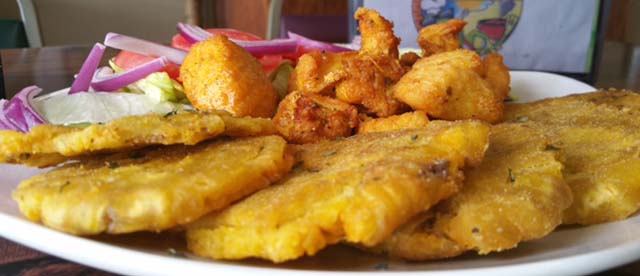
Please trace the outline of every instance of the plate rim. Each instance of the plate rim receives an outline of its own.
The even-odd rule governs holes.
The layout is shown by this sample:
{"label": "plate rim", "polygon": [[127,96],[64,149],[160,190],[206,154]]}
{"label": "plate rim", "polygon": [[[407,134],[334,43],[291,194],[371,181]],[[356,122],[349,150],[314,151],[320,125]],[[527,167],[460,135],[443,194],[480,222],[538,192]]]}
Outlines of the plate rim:
{"label": "plate rim", "polygon": [[[521,263],[483,267],[428,270],[378,271],[374,270],[364,271],[309,270],[288,268],[248,266],[240,263],[231,263],[220,261],[202,261],[195,259],[182,259],[172,256],[164,256],[144,251],[121,247],[116,245],[71,235],[48,228],[38,223],[0,211],[0,236],[15,242],[63,259],[115,273],[143,275],[171,275],[179,269],[181,274],[200,274],[213,271],[227,275],[245,275],[249,273],[269,273],[287,275],[327,275],[331,274],[350,275],[357,275],[383,272],[387,275],[417,275],[452,276],[473,274],[478,275],[512,274],[527,275],[545,275],[552,274],[579,275],[598,272],[629,263],[640,259],[640,236],[636,239],[593,251],[564,256],[558,258],[528,261]],[[562,75],[546,72],[517,70],[511,72],[526,78],[534,75],[543,75],[575,82],[597,89],[590,85]],[[83,249],[95,251],[92,255],[107,253],[105,258],[86,256]],[[160,271],[151,264],[161,263],[165,271]],[[121,265],[134,262],[142,265]],[[61,243],[68,244],[70,247],[60,247]],[[23,235],[29,233],[34,235]]]}

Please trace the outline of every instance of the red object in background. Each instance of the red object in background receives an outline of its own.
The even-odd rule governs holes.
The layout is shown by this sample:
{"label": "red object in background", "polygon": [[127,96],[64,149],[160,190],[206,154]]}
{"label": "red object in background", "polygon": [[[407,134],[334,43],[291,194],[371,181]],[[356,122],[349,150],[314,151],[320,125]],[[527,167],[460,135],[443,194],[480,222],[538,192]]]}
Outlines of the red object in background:
{"label": "red object in background", "polygon": [[485,34],[494,41],[498,41],[504,36],[506,29],[506,20],[501,18],[494,19],[490,19],[480,20],[477,25],[477,29]]}
{"label": "red object in background", "polygon": [[[135,67],[151,61],[157,57],[146,56],[126,51],[121,51],[114,59],[114,63],[118,66],[125,70],[131,69]],[[180,70],[180,66],[174,63],[170,63],[161,71],[167,72],[172,79],[179,80]]]}

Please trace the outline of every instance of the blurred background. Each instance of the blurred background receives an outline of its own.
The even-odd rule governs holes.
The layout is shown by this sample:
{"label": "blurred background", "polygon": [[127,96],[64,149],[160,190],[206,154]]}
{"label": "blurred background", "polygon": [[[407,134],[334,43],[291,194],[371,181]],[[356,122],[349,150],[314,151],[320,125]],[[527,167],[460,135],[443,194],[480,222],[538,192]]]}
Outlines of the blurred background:
{"label": "blurred background", "polygon": [[[97,41],[102,41],[106,32],[118,32],[167,44],[176,33],[175,22],[187,22],[209,28],[234,28],[268,38],[282,37],[290,30],[320,40],[335,42],[348,42],[352,28],[351,16],[354,5],[362,4],[362,1],[344,0],[109,0],[0,0],[0,49],[26,47],[46,47],[66,45],[90,45]],[[601,2],[603,8],[596,36],[598,40],[591,79],[597,87],[625,87],[640,90],[640,1],[626,0],[605,0]]]}

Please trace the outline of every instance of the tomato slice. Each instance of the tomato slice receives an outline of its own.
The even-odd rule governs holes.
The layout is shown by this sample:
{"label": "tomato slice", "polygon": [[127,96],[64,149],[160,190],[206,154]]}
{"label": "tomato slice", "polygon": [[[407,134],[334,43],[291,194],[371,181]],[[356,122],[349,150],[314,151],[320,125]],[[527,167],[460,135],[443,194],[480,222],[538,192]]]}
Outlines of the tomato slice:
{"label": "tomato slice", "polygon": [[[118,66],[125,70],[131,69],[135,67],[151,61],[155,59],[155,57],[137,54],[132,52],[125,51],[121,51],[114,59],[114,63]],[[163,69],[161,71],[167,72],[172,79],[178,79],[180,74],[180,66],[176,64],[172,63],[168,63],[168,65]]]}
{"label": "tomato slice", "polygon": [[292,60],[296,62],[297,62],[298,58],[307,53],[315,51],[319,51],[318,50],[314,48],[310,48],[302,46],[298,46],[295,53],[285,54],[284,53],[283,58]]}
{"label": "tomato slice", "polygon": [[[263,40],[262,38],[256,35],[248,33],[233,29],[227,29],[206,29],[206,31],[212,34],[218,34],[227,36],[229,38],[238,40],[249,41],[256,41]],[[173,36],[171,46],[175,48],[181,49],[188,52],[191,47],[192,43],[188,42],[182,35],[178,34]]]}
{"label": "tomato slice", "polygon": [[284,60],[283,56],[281,55],[265,55],[259,58],[258,59],[258,60],[262,66],[264,71],[268,74],[269,73],[276,69]]}

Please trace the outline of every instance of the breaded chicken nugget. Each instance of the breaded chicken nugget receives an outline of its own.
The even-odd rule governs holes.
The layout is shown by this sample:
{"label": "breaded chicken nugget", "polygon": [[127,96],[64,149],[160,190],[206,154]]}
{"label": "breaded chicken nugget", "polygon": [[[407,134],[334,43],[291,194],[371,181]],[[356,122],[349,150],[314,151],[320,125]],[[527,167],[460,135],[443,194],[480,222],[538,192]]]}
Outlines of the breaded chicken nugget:
{"label": "breaded chicken nugget", "polygon": [[412,112],[409,112],[384,118],[371,119],[367,119],[359,123],[358,130],[358,134],[399,130],[406,129],[425,128],[429,122],[428,116],[423,111],[416,111]]}
{"label": "breaded chicken nugget", "polygon": [[125,233],[137,231],[159,231],[190,222],[209,212],[220,209],[241,198],[281,178],[291,167],[294,158],[286,151],[286,142],[277,135],[228,141],[222,140],[201,143],[195,146],[175,146],[163,147],[88,159],[81,163],[69,164],[22,182],[12,195],[18,203],[21,211],[28,219],[41,222],[49,227],[73,234],[84,235],[103,233]]}
{"label": "breaded chicken nugget", "polygon": [[344,140],[295,146],[297,164],[291,174],[276,184],[255,194],[220,212],[210,214],[187,227],[187,240],[189,249],[199,255],[217,259],[238,259],[256,257],[278,262],[294,259],[304,255],[312,255],[328,245],[345,240],[371,246],[391,235],[394,229],[418,213],[428,209],[440,200],[448,197],[458,190],[463,177],[461,168],[479,163],[487,146],[489,127],[476,121],[447,122],[439,121],[430,123],[425,129],[355,135]]}
{"label": "breaded chicken nugget", "polygon": [[380,117],[384,117],[396,114],[406,109],[406,105],[399,102],[393,97],[390,86],[397,82],[406,71],[399,61],[397,48],[399,40],[393,33],[393,24],[382,17],[376,11],[360,8],[356,13],[362,35],[362,47],[360,51],[335,54],[323,52],[313,52],[302,56],[293,72],[289,82],[289,92],[298,91],[302,93],[319,93],[335,97],[341,101],[357,105],[362,108],[364,112]]}
{"label": "breaded chicken nugget", "polygon": [[510,92],[510,79],[509,68],[504,65],[503,58],[500,54],[495,53],[491,53],[484,57],[483,62],[484,68],[484,72],[483,77],[496,95],[503,100],[507,98]]}
{"label": "breaded chicken nugget", "polygon": [[[587,95],[548,99],[526,104],[510,104],[506,106],[505,120],[514,121],[530,121],[540,123],[542,129],[550,138],[554,148],[562,149],[565,156],[565,165],[564,176],[574,195],[574,203],[565,213],[563,223],[588,225],[623,219],[635,213],[640,206],[640,179],[637,172],[640,171],[640,126],[638,109],[633,106],[640,101],[640,95],[627,93],[619,99],[615,95],[619,93],[603,92],[597,92]],[[624,105],[629,102],[629,106]]]}
{"label": "breaded chicken nugget", "polygon": [[[440,53],[422,59],[415,63],[411,70],[401,78],[393,88],[395,97],[415,109],[423,111],[432,117],[449,120],[470,119],[478,119],[490,122],[498,122],[503,116],[503,102],[505,97],[504,80],[503,72],[498,69],[500,60],[494,57],[490,58],[486,66],[475,52],[467,50],[455,50],[448,52]],[[501,73],[494,77],[495,72]],[[487,68],[491,68],[490,72]]]}
{"label": "breaded chicken nugget", "polygon": [[0,131],[0,162],[25,164],[32,166],[44,167],[58,164],[71,159],[81,159],[93,154],[135,149],[152,145],[162,145],[181,144],[192,145],[222,135],[237,137],[268,135],[277,133],[275,127],[270,120],[258,118],[235,118],[225,112],[202,113],[196,112],[184,112],[184,113],[161,115],[153,114],[123,117],[103,124],[96,124],[83,128],[48,125],[39,125],[27,133],[23,133],[12,131]]}
{"label": "breaded chicken nugget", "polygon": [[329,93],[334,84],[347,76],[347,72],[344,68],[343,64],[343,60],[351,58],[357,55],[357,52],[332,53],[323,51],[315,51],[303,55],[299,58],[296,66],[290,77],[288,85],[288,90],[290,93],[296,91],[301,91],[305,93]]}
{"label": "breaded chicken nugget", "polygon": [[280,103],[276,114],[273,120],[278,132],[290,142],[299,144],[319,142],[325,140],[332,140],[339,137],[346,137],[351,135],[353,129],[358,125],[358,113],[355,107],[341,101],[315,94],[305,94],[298,92],[293,92],[286,96]]}
{"label": "breaded chicken nugget", "polygon": [[181,67],[180,75],[183,81],[185,93],[190,102],[198,109],[206,111],[225,110],[236,116],[270,117],[274,114],[279,97],[276,93],[258,61],[241,47],[230,41],[225,36],[217,35],[209,39],[195,44],[188,53]]}
{"label": "breaded chicken nugget", "polygon": [[386,56],[373,56],[362,54],[351,58],[343,60],[343,67],[347,75],[344,79],[336,84],[335,89],[336,98],[342,101],[353,104],[361,105],[366,112],[373,114],[379,117],[387,117],[398,113],[404,109],[405,105],[396,100],[391,93],[390,86],[397,82],[405,72],[397,59]]}
{"label": "breaded chicken nugget", "polygon": [[465,170],[465,180],[461,191],[402,227],[375,249],[396,257],[412,260],[438,259],[455,256],[471,249],[481,254],[506,250],[514,247],[521,242],[544,237],[561,224],[564,210],[568,208],[572,200],[571,190],[565,182],[562,175],[563,164],[558,161],[560,151],[550,146],[548,139],[535,129],[541,126],[530,124],[501,124],[492,127],[489,148],[483,161],[479,167]]}
{"label": "breaded chicken nugget", "polygon": [[358,27],[361,34],[361,46],[360,53],[375,56],[387,56],[398,60],[398,46],[401,40],[395,36],[393,30],[394,24],[381,16],[377,11],[361,7],[355,12],[354,17],[359,22]]}
{"label": "breaded chicken nugget", "polygon": [[408,70],[409,69],[421,58],[417,53],[413,52],[407,52],[403,54],[402,54],[399,61],[400,61],[400,64]]}
{"label": "breaded chicken nugget", "polygon": [[418,43],[423,50],[423,57],[429,56],[434,54],[456,50],[460,48],[460,41],[458,37],[459,32],[463,29],[466,24],[464,21],[457,19],[451,19],[445,22],[430,25],[423,28],[419,31],[418,38]]}

